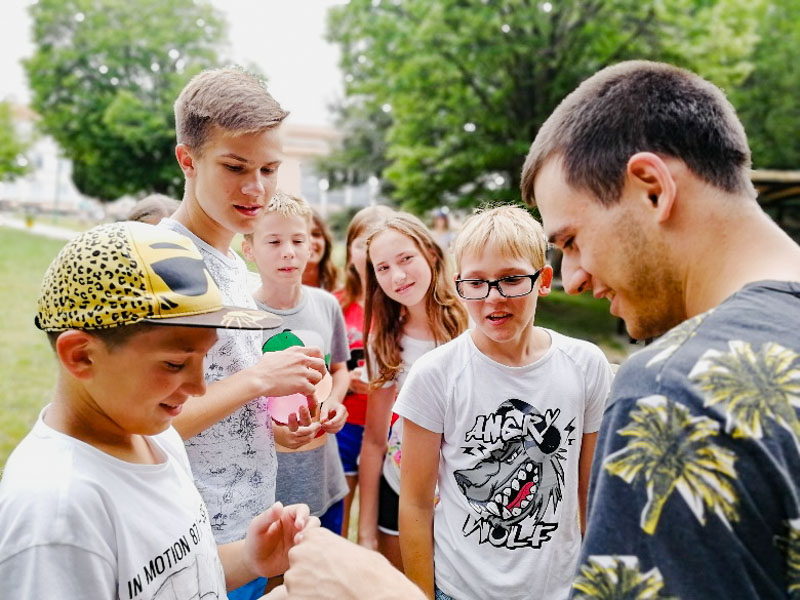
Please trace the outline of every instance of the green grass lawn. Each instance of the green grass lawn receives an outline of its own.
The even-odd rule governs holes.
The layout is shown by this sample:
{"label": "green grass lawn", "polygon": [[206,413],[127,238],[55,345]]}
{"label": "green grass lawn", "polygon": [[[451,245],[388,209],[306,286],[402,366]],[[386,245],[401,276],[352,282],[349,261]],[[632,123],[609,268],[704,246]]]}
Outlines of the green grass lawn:
{"label": "green grass lawn", "polygon": [[33,321],[36,309],[35,305],[43,275],[48,265],[63,245],[63,241],[54,240],[7,228],[0,228],[0,288],[0,329],[3,333],[3,343],[0,347],[0,375],[3,381],[0,390],[0,465],[4,466],[9,453],[27,432],[48,400],[55,380],[55,360],[44,333],[35,328]]}
{"label": "green grass lawn", "polygon": [[549,296],[538,300],[535,322],[539,325],[550,328],[564,334],[588,340],[600,346],[612,362],[620,362],[637,347],[629,344],[627,336],[617,333],[618,319],[609,313],[609,301],[602,299],[596,299],[588,292],[577,296],[569,295],[562,291],[553,291]]}

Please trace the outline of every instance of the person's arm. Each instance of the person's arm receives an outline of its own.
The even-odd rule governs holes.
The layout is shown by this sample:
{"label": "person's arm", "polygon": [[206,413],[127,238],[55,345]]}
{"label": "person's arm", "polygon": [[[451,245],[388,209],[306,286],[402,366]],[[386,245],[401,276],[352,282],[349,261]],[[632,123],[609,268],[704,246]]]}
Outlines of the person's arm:
{"label": "person's arm", "polygon": [[438,474],[439,456],[442,434],[429,431],[406,418],[404,422],[402,443],[403,453],[401,465],[401,488],[399,508],[399,522],[400,544],[405,575],[425,593],[430,600],[434,599],[433,517],[435,489]]}
{"label": "person's arm", "polygon": [[377,390],[369,394],[367,406],[363,442],[359,462],[359,516],[358,543],[370,549],[377,549],[377,530],[379,486],[381,473],[387,446],[387,441],[395,395],[396,386],[392,385]]}
{"label": "person's arm", "polygon": [[181,413],[174,419],[172,423],[183,439],[190,438],[218,422],[254,398],[261,396],[281,396],[296,393],[313,394],[314,387],[321,379],[325,372],[325,364],[319,348],[292,347],[278,352],[268,352],[261,357],[258,363],[208,386],[205,395],[190,398],[184,405]]}
{"label": "person's arm", "polygon": [[253,519],[248,527],[245,539],[218,546],[219,557],[225,574],[227,591],[233,590],[261,576],[268,577],[284,573],[289,567],[288,552],[300,538],[299,533],[305,533],[319,525],[318,519],[309,516],[309,508],[303,504],[284,507],[278,502]]}
{"label": "person's arm", "polygon": [[360,600],[364,598],[379,598],[383,600],[424,600],[425,596],[419,589],[390,564],[388,560],[377,552],[366,550],[325,529],[319,528],[299,534],[301,538],[289,554],[290,567],[284,578],[285,586],[280,586],[261,600],[280,600],[288,598],[292,600]]}
{"label": "person's arm", "polygon": [[579,462],[578,497],[581,535],[585,534],[587,519],[587,502],[590,478],[597,437],[597,432],[584,434],[582,438]]}
{"label": "person's arm", "polygon": [[343,403],[343,400],[347,392],[350,382],[350,378],[345,361],[331,364],[330,370],[333,382],[331,391],[327,399],[322,403],[320,411],[320,418],[322,422],[324,430],[328,433],[336,433],[341,430],[345,423],[347,418],[347,410]]}
{"label": "person's arm", "polygon": [[362,372],[365,370],[365,367],[357,367],[350,372],[350,379],[349,388],[352,393],[357,394],[363,394],[365,395],[369,393],[369,384],[363,380]]}

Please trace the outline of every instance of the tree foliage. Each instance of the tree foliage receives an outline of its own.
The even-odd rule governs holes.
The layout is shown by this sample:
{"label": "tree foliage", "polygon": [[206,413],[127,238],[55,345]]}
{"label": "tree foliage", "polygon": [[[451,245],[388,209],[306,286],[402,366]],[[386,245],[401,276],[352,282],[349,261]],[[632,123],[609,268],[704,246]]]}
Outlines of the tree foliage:
{"label": "tree foliage", "polygon": [[733,91],[732,99],[745,125],[753,154],[754,167],[762,168],[787,169],[800,169],[800,104],[797,97],[800,90],[800,69],[797,62],[800,51],[800,4],[795,0],[772,0],[759,26],[759,40],[752,58],[754,68],[741,86]]}
{"label": "tree foliage", "polygon": [[181,88],[192,75],[217,63],[217,52],[224,37],[224,23],[206,0],[40,0],[31,7],[35,54],[24,63],[33,95],[33,107],[41,116],[41,129],[56,139],[67,158],[73,160],[73,180],[80,192],[105,200],[144,190],[173,194],[179,194],[182,179],[173,155],[175,137],[172,105]]}
{"label": "tree foliage", "polygon": [[24,174],[28,169],[24,154],[29,146],[29,141],[22,138],[19,131],[14,125],[10,103],[3,101],[0,105],[0,181],[9,180]]}
{"label": "tree foliage", "polygon": [[[374,115],[387,106],[392,117],[384,130],[373,125],[370,140],[380,137],[386,146],[384,176],[394,187],[393,198],[417,212],[444,203],[471,205],[482,201],[517,197],[521,165],[538,128],[562,98],[582,80],[602,67],[631,57],[664,60],[693,69],[723,86],[733,86],[747,76],[752,68],[747,59],[756,40],[755,30],[762,3],[743,0],[664,0],[654,3],[631,0],[562,0],[549,2],[525,0],[354,0],[329,12],[328,36],[340,46],[347,96],[358,98],[364,115]],[[345,146],[342,162],[358,167],[358,154]],[[381,164],[373,151],[363,153],[374,164]]]}

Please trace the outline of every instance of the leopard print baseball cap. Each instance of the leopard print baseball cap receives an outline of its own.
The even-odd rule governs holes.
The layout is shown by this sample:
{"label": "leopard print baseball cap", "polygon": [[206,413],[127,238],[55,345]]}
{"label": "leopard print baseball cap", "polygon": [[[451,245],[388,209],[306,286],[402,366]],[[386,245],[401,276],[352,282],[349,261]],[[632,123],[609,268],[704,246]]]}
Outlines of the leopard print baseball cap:
{"label": "leopard print baseball cap", "polygon": [[93,330],[145,322],[156,324],[236,329],[263,329],[277,327],[283,321],[279,316],[263,311],[241,307],[223,306],[221,293],[204,264],[202,256],[192,241],[179,233],[139,222],[119,222],[94,227],[67,243],[50,265],[43,280],[35,324],[41,331],[56,332],[72,329]]}

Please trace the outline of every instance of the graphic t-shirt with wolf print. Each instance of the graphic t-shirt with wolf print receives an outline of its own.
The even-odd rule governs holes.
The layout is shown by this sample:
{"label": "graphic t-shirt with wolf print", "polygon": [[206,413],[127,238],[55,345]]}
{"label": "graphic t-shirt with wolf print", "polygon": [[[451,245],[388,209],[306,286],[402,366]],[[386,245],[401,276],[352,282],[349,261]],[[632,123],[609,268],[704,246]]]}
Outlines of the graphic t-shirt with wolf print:
{"label": "graphic t-shirt with wolf print", "polygon": [[396,413],[424,428],[442,435],[438,480],[440,500],[434,511],[434,558],[436,586],[458,600],[497,598],[510,600],[533,599],[563,600],[567,596],[581,547],[578,514],[578,474],[582,435],[597,432],[613,373],[598,347],[548,330],[552,345],[542,358],[524,367],[509,367],[496,362],[477,350],[469,331],[420,358],[412,368],[395,405]]}
{"label": "graphic t-shirt with wolf print", "polygon": [[715,308],[682,323],[628,360],[616,375],[597,445],[590,490],[588,528],[573,594],[575,598],[759,599],[800,598],[800,315],[800,283],[766,281],[748,285]]}

